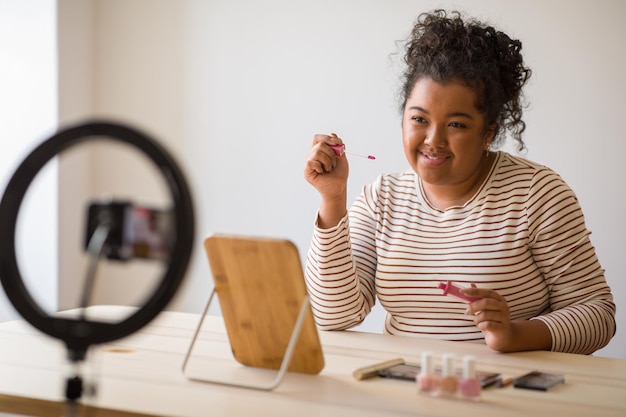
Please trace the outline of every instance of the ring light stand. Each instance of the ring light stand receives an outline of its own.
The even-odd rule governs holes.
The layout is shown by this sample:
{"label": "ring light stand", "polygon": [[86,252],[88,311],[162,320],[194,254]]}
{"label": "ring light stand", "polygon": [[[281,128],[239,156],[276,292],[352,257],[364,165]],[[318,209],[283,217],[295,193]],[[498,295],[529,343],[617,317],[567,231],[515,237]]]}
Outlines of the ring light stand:
{"label": "ring light stand", "polygon": [[[172,298],[181,283],[191,255],[194,236],[194,215],[191,194],[182,172],[167,150],[145,134],[127,126],[104,122],[89,122],[60,131],[34,149],[19,166],[6,187],[0,207],[0,279],[8,298],[20,315],[33,326],[45,334],[60,339],[67,347],[69,360],[73,362],[83,361],[90,346],[116,340],[129,335],[146,325],[161,312]],[[163,276],[151,296],[131,315],[117,323],[90,321],[83,316],[76,318],[53,317],[46,314],[30,295],[21,277],[16,257],[15,236],[17,219],[21,204],[28,188],[38,172],[47,162],[64,150],[95,137],[104,137],[134,146],[147,155],[157,167],[168,186],[173,204],[173,221],[175,236],[170,257]],[[68,379],[66,397],[71,403],[81,397],[83,383],[76,377]]]}

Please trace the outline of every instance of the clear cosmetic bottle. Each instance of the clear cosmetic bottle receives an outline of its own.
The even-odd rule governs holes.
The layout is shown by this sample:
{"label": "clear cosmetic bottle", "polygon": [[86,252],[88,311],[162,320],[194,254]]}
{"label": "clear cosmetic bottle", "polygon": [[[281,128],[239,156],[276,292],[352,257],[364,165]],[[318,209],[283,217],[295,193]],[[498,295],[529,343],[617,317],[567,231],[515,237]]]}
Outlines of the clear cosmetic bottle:
{"label": "clear cosmetic bottle", "polygon": [[456,395],[458,388],[458,378],[455,371],[455,358],[454,354],[449,353],[442,355],[442,370],[440,382],[440,395],[447,397],[452,397]]}
{"label": "clear cosmetic bottle", "polygon": [[438,396],[440,387],[439,381],[441,379],[436,374],[434,369],[433,356],[431,352],[423,352],[421,358],[421,368],[416,378],[417,385],[420,392],[433,396]]}
{"label": "clear cosmetic bottle", "polygon": [[462,398],[469,400],[477,401],[480,400],[481,394],[481,383],[477,376],[475,358],[468,355],[463,357],[463,373],[459,384],[460,394]]}

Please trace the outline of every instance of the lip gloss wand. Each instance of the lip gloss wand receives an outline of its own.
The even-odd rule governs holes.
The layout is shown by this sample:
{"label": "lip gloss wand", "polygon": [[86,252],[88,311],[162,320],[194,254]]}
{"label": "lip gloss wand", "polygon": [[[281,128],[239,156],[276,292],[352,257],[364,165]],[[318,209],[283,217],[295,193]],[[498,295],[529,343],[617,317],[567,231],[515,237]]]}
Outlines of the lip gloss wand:
{"label": "lip gloss wand", "polygon": [[376,159],[374,156],[370,155],[361,154],[353,152],[347,151],[345,148],[345,144],[340,144],[342,145],[334,145],[330,146],[333,150],[337,156],[343,156],[344,154],[348,154],[365,158],[372,160]]}

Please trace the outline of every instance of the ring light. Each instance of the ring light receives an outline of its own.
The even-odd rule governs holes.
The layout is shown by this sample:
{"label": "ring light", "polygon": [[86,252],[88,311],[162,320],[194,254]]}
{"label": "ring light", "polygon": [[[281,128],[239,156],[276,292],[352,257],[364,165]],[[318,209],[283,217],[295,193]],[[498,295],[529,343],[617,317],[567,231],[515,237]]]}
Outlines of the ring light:
{"label": "ring light", "polygon": [[[148,323],[160,313],[172,298],[181,283],[191,255],[194,236],[194,215],[191,194],[182,172],[168,152],[149,136],[135,129],[115,123],[99,122],[89,122],[60,131],[34,149],[18,167],[7,186],[0,205],[0,279],[8,298],[20,315],[33,326],[42,332],[63,341],[68,348],[69,360],[83,361],[89,346],[109,342],[130,335]],[[49,316],[34,300],[28,291],[21,277],[16,257],[15,242],[16,223],[22,201],[32,181],[43,166],[63,150],[94,137],[105,137],[134,146],[147,155],[154,163],[164,178],[171,194],[175,232],[175,239],[164,274],[154,292],[137,311],[120,322],[112,323]]]}

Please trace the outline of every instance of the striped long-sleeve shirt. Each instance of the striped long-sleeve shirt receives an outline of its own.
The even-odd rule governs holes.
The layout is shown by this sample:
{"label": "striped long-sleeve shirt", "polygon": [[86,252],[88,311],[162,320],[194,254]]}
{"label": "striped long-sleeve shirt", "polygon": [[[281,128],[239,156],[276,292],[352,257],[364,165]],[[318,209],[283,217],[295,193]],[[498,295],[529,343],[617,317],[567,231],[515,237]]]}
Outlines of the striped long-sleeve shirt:
{"label": "striped long-sleeve shirt", "polygon": [[315,227],[304,273],[317,324],[324,330],[346,329],[361,323],[378,299],[387,312],[383,329],[386,333],[452,340],[485,342],[472,317],[464,314],[466,305],[453,297],[443,296],[437,284],[451,279],[464,287],[474,283],[479,287],[493,289],[506,298],[512,320],[541,319],[549,328],[552,338],[552,350],[588,354],[606,345],[615,333],[615,304],[591,242],[577,198],[564,181],[550,169],[500,151],[489,175],[477,193],[463,206],[440,210],[429,204],[418,176],[411,170],[398,174],[380,176],[374,183],[365,186],[345,217],[334,228],[322,229]]}

